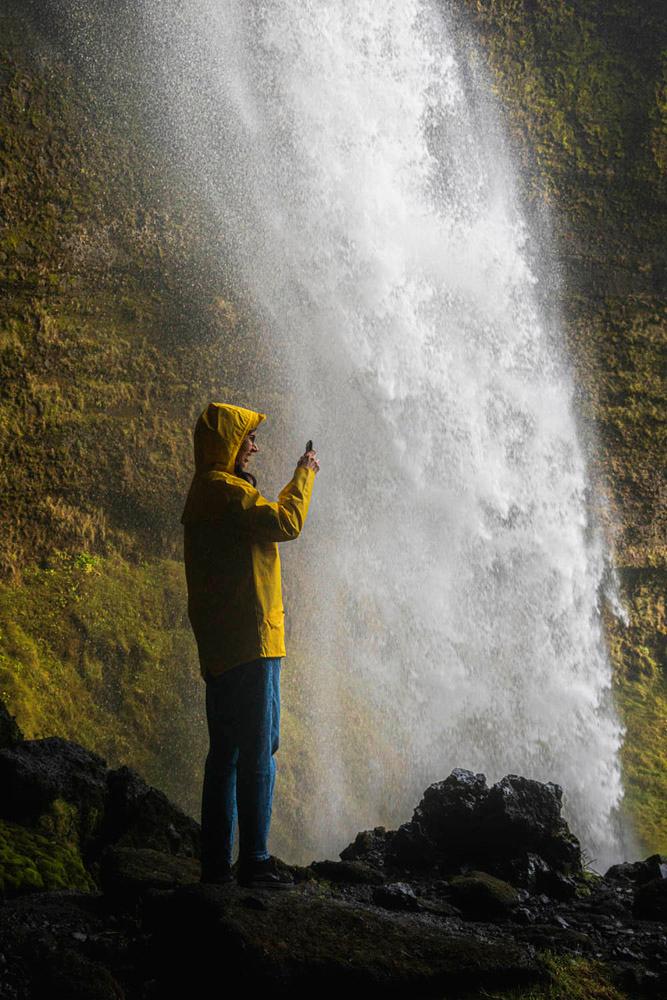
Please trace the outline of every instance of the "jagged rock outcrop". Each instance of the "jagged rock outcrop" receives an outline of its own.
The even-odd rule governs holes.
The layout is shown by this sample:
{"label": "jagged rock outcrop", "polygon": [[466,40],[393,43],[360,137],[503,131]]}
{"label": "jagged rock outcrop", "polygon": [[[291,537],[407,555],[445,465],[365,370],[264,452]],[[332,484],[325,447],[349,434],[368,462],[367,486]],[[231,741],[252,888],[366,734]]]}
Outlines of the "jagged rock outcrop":
{"label": "jagged rock outcrop", "polygon": [[[162,792],[150,786],[130,768],[109,769],[104,758],[75,743],[55,736],[40,740],[22,740],[0,750],[0,821],[5,821],[4,836],[11,841],[11,831],[18,824],[39,836],[50,835],[59,852],[64,845],[78,855],[97,882],[106,853],[112,846],[156,850],[166,854],[193,858],[199,855],[199,825],[170,802]],[[29,889],[35,880],[29,878],[25,886],[18,875],[14,861],[10,889]],[[75,886],[80,887],[78,874]]]}
{"label": "jagged rock outcrop", "polygon": [[517,775],[507,775],[489,789],[484,775],[457,768],[443,781],[431,785],[425,792],[410,821],[391,834],[381,828],[361,833],[340,855],[344,862],[363,863],[379,871],[386,866],[415,871],[437,870],[446,874],[477,868],[521,886],[549,892],[557,898],[571,898],[577,889],[573,877],[582,873],[580,844],[561,816],[562,789],[554,783],[543,783]]}

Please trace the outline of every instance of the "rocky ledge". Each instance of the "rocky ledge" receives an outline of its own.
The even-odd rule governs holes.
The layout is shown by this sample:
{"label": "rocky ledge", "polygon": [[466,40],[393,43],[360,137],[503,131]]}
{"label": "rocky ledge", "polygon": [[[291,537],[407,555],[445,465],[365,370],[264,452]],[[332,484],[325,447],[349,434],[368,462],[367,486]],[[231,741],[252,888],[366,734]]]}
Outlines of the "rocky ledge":
{"label": "rocky ledge", "polygon": [[24,740],[11,719],[0,712],[0,1000],[62,996],[74,1000],[150,1000],[186,990],[194,997],[215,996],[242,976],[244,989],[268,987],[274,996],[334,996],[344,990],[369,997],[623,998],[667,996],[667,859],[659,855],[611,867],[603,876],[583,867],[580,846],[561,815],[561,787],[510,774],[489,788],[484,776],[460,768],[426,790],[410,821],[391,831],[380,827],[359,833],[337,861],[319,860],[306,867],[288,866],[298,886],[288,893],[200,883],[198,825],[128,768],[109,769],[102,757],[64,739]]}

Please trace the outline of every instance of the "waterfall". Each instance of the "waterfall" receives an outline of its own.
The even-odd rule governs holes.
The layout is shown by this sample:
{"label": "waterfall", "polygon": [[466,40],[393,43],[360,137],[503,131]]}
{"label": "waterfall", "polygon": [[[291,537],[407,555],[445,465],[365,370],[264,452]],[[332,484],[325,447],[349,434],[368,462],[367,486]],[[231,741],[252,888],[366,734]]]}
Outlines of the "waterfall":
{"label": "waterfall", "polygon": [[160,125],[185,177],[216,218],[266,348],[265,368],[247,373],[255,391],[246,403],[268,413],[263,466],[281,487],[308,437],[313,437],[321,463],[309,520],[299,541],[282,547],[289,647],[284,673],[297,669],[314,769],[306,832],[321,856],[333,856],[364,826],[408,819],[424,787],[459,766],[485,772],[490,782],[512,772],[563,785],[565,815],[599,870],[622,857],[624,836],[618,810],[622,794],[619,754],[623,732],[612,701],[611,672],[599,616],[607,553],[591,513],[589,481],[573,405],[573,384],[549,287],[549,236],[527,226],[499,112],[469,48],[457,36],[447,6],[424,0],[308,0],[145,2],[144,8],[146,58],[164,108]]}

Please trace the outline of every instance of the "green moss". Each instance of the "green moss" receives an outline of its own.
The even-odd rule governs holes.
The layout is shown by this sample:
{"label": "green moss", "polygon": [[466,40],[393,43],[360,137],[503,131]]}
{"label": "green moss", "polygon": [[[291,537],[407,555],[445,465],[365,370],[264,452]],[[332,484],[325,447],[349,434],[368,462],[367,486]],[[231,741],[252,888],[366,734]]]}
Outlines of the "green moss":
{"label": "green moss", "polygon": [[464,875],[456,876],[450,880],[448,887],[451,893],[453,901],[466,915],[479,915],[490,918],[497,914],[502,914],[518,902],[518,897],[516,889],[508,883],[483,871],[472,871]]}
{"label": "green moss", "polygon": [[502,0],[468,0],[468,6],[490,66],[494,88],[509,114],[516,148],[530,179],[531,197],[546,197],[561,212],[599,232],[602,217],[607,235],[623,241],[622,226],[628,223],[658,234],[659,226],[645,194],[648,184],[656,201],[664,207],[664,175],[656,159],[655,148],[662,121],[660,22],[658,8],[591,0],[585,6],[569,0],[519,0],[509,5]]}
{"label": "green moss", "polygon": [[[147,555],[176,556],[180,545],[179,508],[188,484],[191,450],[190,429],[203,402],[220,394],[219,370],[230,375],[238,364],[235,340],[237,315],[232,305],[220,312],[228,297],[219,280],[202,287],[202,255],[210,244],[207,218],[196,211],[177,182],[170,183],[166,204],[162,177],[152,186],[154,155],[131,118],[110,113],[109,96],[90,88],[61,61],[51,65],[20,13],[2,12],[6,38],[15,38],[15,49],[0,52],[0,210],[5,224],[0,242],[0,281],[13,288],[0,302],[0,446],[3,495],[9,498],[10,531],[0,537],[0,577],[20,573],[21,567],[56,549],[120,554],[135,560]],[[35,61],[31,45],[42,55]]]}
{"label": "green moss", "polygon": [[606,528],[618,566],[658,566],[667,563],[667,547],[659,529],[662,512],[662,460],[667,444],[665,428],[659,416],[662,406],[662,358],[664,338],[664,307],[656,295],[644,295],[608,296],[594,309],[590,303],[580,303],[569,329],[569,346],[576,365],[580,389],[579,406],[581,417],[596,430],[590,441],[591,469],[600,503],[598,516]]}
{"label": "green moss", "polygon": [[117,558],[104,559],[82,551],[75,556],[53,555],[47,566],[26,571],[22,584],[0,584],[0,617],[5,624],[0,632],[0,695],[15,715],[27,739],[58,735],[81,743],[104,756],[112,767],[127,763],[194,814],[201,789],[193,785],[191,732],[197,731],[200,744],[205,734],[201,722],[201,683],[189,624],[185,615],[185,585],[181,564],[165,560],[131,566]]}
{"label": "green moss", "polygon": [[628,625],[616,619],[609,619],[610,647],[615,669],[615,684],[626,732],[622,753],[626,793],[626,807],[632,815],[644,853],[667,853],[667,815],[664,808],[667,797],[667,748],[664,737],[667,730],[667,677],[664,671],[664,653],[667,640],[664,585],[661,572],[653,570],[626,569],[622,576],[625,604],[629,611]]}
{"label": "green moss", "polygon": [[615,985],[611,970],[600,961],[577,957],[556,954],[552,952],[542,952],[539,957],[544,970],[546,982],[535,986],[499,991],[480,990],[474,994],[480,1000],[627,1000],[628,995]]}
{"label": "green moss", "polygon": [[75,889],[82,891],[95,891],[96,885],[84,867],[78,851],[73,847],[11,822],[0,820],[0,892],[10,894],[42,890]]}

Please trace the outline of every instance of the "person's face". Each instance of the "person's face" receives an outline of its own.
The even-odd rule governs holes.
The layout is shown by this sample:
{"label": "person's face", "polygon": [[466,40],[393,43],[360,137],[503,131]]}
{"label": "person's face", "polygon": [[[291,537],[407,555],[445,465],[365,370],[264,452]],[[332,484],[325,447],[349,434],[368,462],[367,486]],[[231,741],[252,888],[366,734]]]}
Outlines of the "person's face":
{"label": "person's face", "polygon": [[246,470],[250,457],[255,453],[259,451],[257,444],[255,442],[256,431],[252,431],[243,441],[239,450],[237,458],[237,465],[242,471]]}

